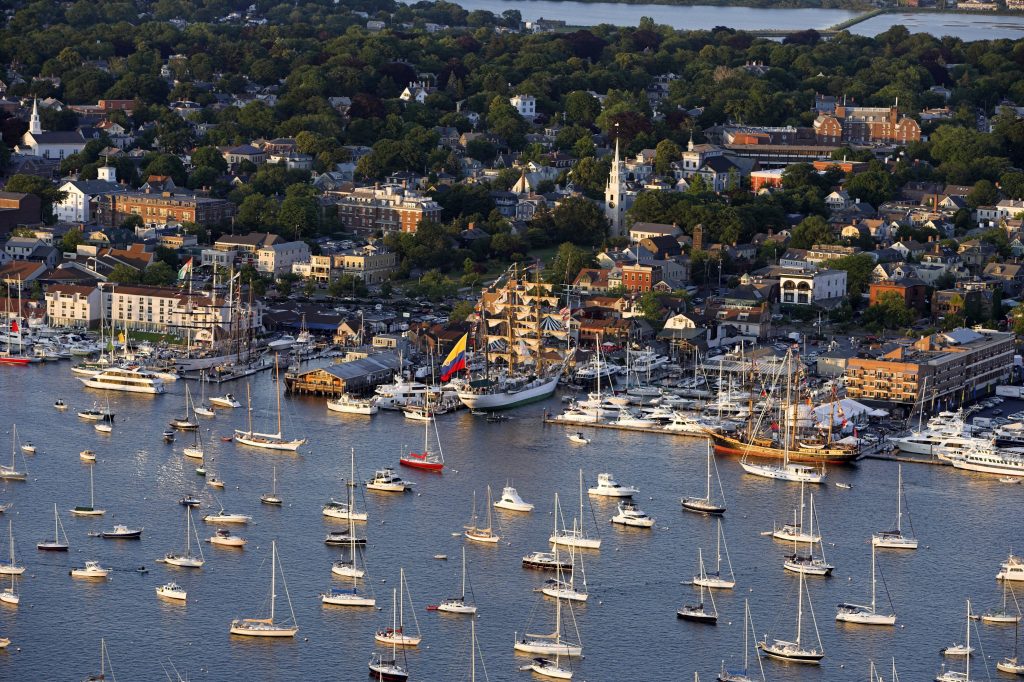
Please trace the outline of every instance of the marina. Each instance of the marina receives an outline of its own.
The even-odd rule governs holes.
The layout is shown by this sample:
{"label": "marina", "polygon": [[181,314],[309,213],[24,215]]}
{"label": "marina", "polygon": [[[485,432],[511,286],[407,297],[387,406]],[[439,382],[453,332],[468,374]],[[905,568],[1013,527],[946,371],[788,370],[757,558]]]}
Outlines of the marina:
{"label": "marina", "polygon": [[[449,679],[455,650],[466,649],[468,624],[456,618],[422,618],[423,605],[447,598],[461,579],[461,561],[431,561],[439,552],[457,558],[465,546],[478,608],[477,640],[492,680],[526,679],[510,643],[535,608],[531,592],[555,574],[523,566],[523,557],[549,549],[554,492],[560,492],[568,529],[579,512],[580,467],[588,487],[605,471],[638,490],[637,504],[658,523],[643,532],[609,523],[620,500],[584,494],[584,525],[590,535],[596,513],[602,550],[584,550],[589,601],[561,606],[565,625],[575,620],[587,657],[560,662],[580,679],[657,677],[662,665],[712,678],[723,660],[731,670],[743,665],[743,598],[748,598],[759,639],[780,610],[779,636],[792,636],[797,575],[781,569],[793,543],[765,543],[763,519],[788,519],[799,502],[799,485],[744,475],[736,457],[716,457],[716,469],[730,506],[722,524],[738,586],[714,595],[719,624],[713,629],[675,618],[678,607],[699,601],[698,589],[690,586],[699,547],[709,571],[715,567],[718,528],[715,518],[686,512],[678,506],[681,496],[707,492],[706,438],[670,438],[632,427],[585,428],[591,443],[583,448],[564,437],[568,429],[542,416],[559,411],[560,396],[512,411],[501,424],[461,411],[438,416],[436,425],[444,437],[445,473],[403,471],[416,492],[408,496],[364,492],[363,483],[422,440],[424,425],[387,410],[371,418],[327,412],[322,398],[290,395],[281,401],[289,432],[309,439],[298,455],[240,447],[219,438],[247,425],[247,410],[222,409],[200,425],[208,464],[231,485],[212,494],[177,445],[160,439],[168,419],[180,414],[185,384],[169,384],[163,396],[111,393],[101,407],[117,414],[116,430],[104,437],[74,415],[96,402],[63,364],[42,364],[0,373],[0,389],[10,390],[28,378],[40,389],[11,408],[10,421],[38,447],[28,482],[7,483],[0,491],[0,503],[10,503],[18,562],[30,575],[19,582],[20,609],[0,611],[0,635],[13,640],[2,666],[14,679],[48,676],[50,658],[61,655],[75,671],[94,669],[96,641],[103,637],[120,675],[159,677],[159,660],[172,660],[193,679],[223,679],[272,667],[294,676],[362,678],[375,631],[391,626],[390,593],[402,564],[414,568],[406,580],[417,599],[424,646],[399,655],[414,679]],[[859,463],[830,472],[853,488],[815,487],[815,506],[825,527],[833,579],[808,576],[803,600],[815,606],[826,658],[811,670],[764,662],[771,680],[846,680],[846,671],[895,656],[901,678],[932,680],[940,664],[933,653],[948,643],[950,624],[962,621],[964,597],[996,605],[1003,594],[994,577],[1006,559],[1020,486],[1005,486],[995,476],[955,471],[949,466],[904,467],[903,477],[921,550],[907,553],[879,549],[878,560],[900,616],[898,628],[877,632],[830,624],[835,603],[862,603],[871,593],[870,535],[894,524],[898,464],[894,460],[926,461],[925,455],[867,454]],[[374,578],[361,584],[384,610],[323,609],[317,593],[348,586],[330,571],[348,548],[324,545],[324,534],[349,527],[322,514],[321,507],[351,477],[357,481],[355,505],[375,520],[359,533]],[[186,543],[180,501],[187,495],[201,503],[199,516],[252,515],[242,546],[211,547],[201,572],[158,564],[145,574],[135,569]],[[225,634],[231,618],[261,614],[259,596],[270,582],[270,543],[276,538],[301,633],[271,646]],[[475,489],[482,519],[486,487],[512,486],[536,507],[533,514],[502,512],[493,520],[502,542],[489,547],[460,537]],[[81,502],[91,466],[110,521],[72,517],[66,510]],[[276,420],[271,373],[251,377],[255,420]],[[1013,651],[1013,628],[983,628],[984,650],[1002,658]],[[114,580],[68,582],[67,572],[89,559],[113,571]],[[72,553],[38,552],[31,544],[54,536],[53,500]],[[120,523],[145,530],[141,540],[117,543],[87,536]],[[188,592],[188,604],[153,597],[156,589],[172,581]],[[40,636],[56,616],[73,626],[64,643]],[[555,605],[549,602],[529,632],[552,632]],[[276,476],[276,492],[287,504],[276,508],[259,502]],[[632,654],[651,645],[663,652],[657,663]],[[237,380],[221,390],[245,398],[246,382]],[[633,637],[619,637],[621,622],[637,623]],[[974,562],[941,562],[967,550]],[[69,405],[66,413],[53,409],[58,394]],[[86,449],[96,452],[95,464],[78,457]],[[239,584],[257,598],[237,599]],[[191,640],[187,661],[179,651]],[[350,446],[357,455],[353,475]]]}

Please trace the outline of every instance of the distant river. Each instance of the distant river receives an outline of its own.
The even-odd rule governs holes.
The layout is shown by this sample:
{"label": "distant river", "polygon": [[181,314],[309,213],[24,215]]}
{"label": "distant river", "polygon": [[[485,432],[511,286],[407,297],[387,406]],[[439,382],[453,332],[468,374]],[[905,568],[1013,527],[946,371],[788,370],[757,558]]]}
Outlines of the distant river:
{"label": "distant river", "polygon": [[[612,2],[583,3],[570,1],[530,0],[458,0],[458,4],[469,10],[487,10],[497,14],[510,9],[519,10],[525,20],[547,19],[564,20],[573,25],[596,25],[604,23],[623,26],[636,26],[642,16],[651,17],[655,22],[686,30],[704,30],[719,26],[748,30],[763,29],[825,29],[857,16],[858,12],[835,9],[778,9],[713,6],[677,6],[654,4],[628,4]],[[894,25],[903,24],[913,33],[924,32],[940,35],[949,35],[968,40],[994,39],[999,38],[1016,39],[1024,37],[1024,16],[987,16],[950,13],[900,13],[880,15],[850,28],[853,33],[872,36],[884,32]]]}
{"label": "distant river", "polygon": [[[439,682],[467,680],[469,623],[463,618],[427,612],[423,607],[459,590],[462,525],[470,520],[473,491],[480,510],[489,484],[497,495],[509,481],[537,508],[531,515],[498,514],[494,521],[503,539],[498,546],[466,545],[471,590],[480,609],[476,630],[490,682],[527,682],[532,676],[517,670],[527,659],[512,654],[514,632],[551,632],[555,605],[533,592],[547,576],[520,567],[523,554],[548,547],[555,491],[560,493],[568,523],[578,512],[577,472],[581,467],[590,486],[602,470],[643,491],[636,503],[658,520],[654,530],[623,530],[608,523],[616,504],[597,497],[584,513],[588,529],[598,528],[605,544],[583,558],[591,600],[572,609],[587,657],[573,663],[578,681],[690,681],[696,669],[705,682],[713,679],[723,659],[734,668],[742,663],[744,599],[748,598],[758,632],[793,637],[797,578],[782,569],[783,555],[793,549],[759,534],[790,518],[799,501],[800,487],[744,475],[734,458],[720,458],[718,466],[729,509],[722,523],[738,584],[734,590],[714,594],[720,618],[717,628],[677,621],[675,610],[700,596],[687,584],[697,569],[697,549],[714,562],[716,522],[680,510],[679,497],[704,493],[705,444],[695,439],[582,428],[594,441],[585,447],[571,444],[565,428],[541,425],[542,411],[563,408],[558,398],[512,412],[507,423],[488,423],[463,411],[438,420],[447,467],[443,475],[402,471],[417,487],[408,495],[359,494],[358,505],[371,516],[358,532],[367,536],[368,585],[384,610],[358,612],[321,607],[317,592],[346,585],[329,572],[340,551],[323,545],[325,533],[345,526],[323,520],[319,507],[331,497],[344,499],[350,447],[355,449],[360,480],[422,442],[424,426],[392,411],[371,418],[327,412],[322,398],[285,398],[285,434],[310,438],[298,455],[274,454],[221,441],[220,437],[246,424],[246,410],[222,410],[202,424],[212,470],[228,484],[217,494],[181,454],[189,435],[168,446],[159,437],[169,419],[183,413],[183,382],[176,382],[161,396],[110,395],[117,418],[112,435],[101,435],[74,414],[107,396],[81,386],[65,363],[0,368],[0,395],[5,396],[0,434],[0,462],[10,462],[10,425],[39,448],[27,461],[29,482],[0,484],[0,501],[14,505],[0,517],[0,556],[6,561],[8,520],[12,520],[17,554],[28,570],[20,584],[21,606],[0,608],[0,634],[14,642],[0,657],[0,680],[80,680],[98,670],[100,637],[106,640],[118,680],[164,680],[161,665],[172,663],[193,682],[365,680],[375,629],[391,622],[391,593],[404,566],[416,605],[405,609],[406,625],[422,629],[424,646],[407,654],[413,680]],[[870,534],[894,523],[897,468],[891,462],[867,461],[831,472],[828,485],[814,487],[814,507],[836,575],[807,581],[826,657],[822,665],[806,668],[764,663],[773,682],[846,682],[866,679],[869,658],[887,665],[894,655],[902,680],[932,680],[942,664],[939,648],[963,640],[965,597],[980,611],[999,605],[1002,591],[993,576],[1009,550],[1024,547],[1020,519],[1022,488],[936,466],[907,465],[902,469],[911,516],[904,519],[922,541],[918,552],[879,552],[879,602],[899,615],[896,628],[846,627],[834,621],[836,603],[870,598]],[[203,498],[199,516],[224,507],[255,519],[239,531],[250,543],[240,552],[202,545],[208,563],[200,570],[176,569],[154,562],[166,552],[183,549],[185,518],[177,500],[188,492]],[[247,641],[227,634],[232,617],[261,617],[270,590],[269,544],[275,537],[300,630],[296,641]],[[1012,652],[1014,628],[984,626],[974,671]],[[268,373],[251,378],[255,428],[273,431],[274,385]],[[65,510],[89,501],[89,468],[77,453],[94,448],[96,506],[109,510],[101,519],[72,518]],[[36,551],[35,542],[53,535],[53,503],[57,503],[72,549],[65,556]],[[68,568],[89,559],[117,569],[111,581],[91,584],[69,578]],[[87,536],[118,522],[145,526],[142,540],[120,542]],[[153,588],[173,578],[188,590],[187,606],[158,602]],[[275,465],[282,508],[260,505],[259,496],[270,489]],[[244,381],[213,389],[245,397]],[[286,611],[285,588],[278,573],[278,613]],[[803,637],[815,639],[805,601]],[[72,407],[63,414],[51,408],[58,396]],[[200,521],[199,536],[208,537],[213,529]],[[151,569],[143,576],[130,570],[142,563]],[[852,490],[838,489],[832,481],[850,482]]]}

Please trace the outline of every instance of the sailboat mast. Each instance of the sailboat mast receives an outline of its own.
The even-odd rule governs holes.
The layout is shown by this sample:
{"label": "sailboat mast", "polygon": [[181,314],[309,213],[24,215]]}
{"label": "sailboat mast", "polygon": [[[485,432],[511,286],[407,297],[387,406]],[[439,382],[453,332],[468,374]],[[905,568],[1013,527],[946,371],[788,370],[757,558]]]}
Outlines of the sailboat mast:
{"label": "sailboat mast", "polygon": [[270,618],[271,624],[273,624],[275,612],[276,590],[276,540],[272,540],[272,576],[270,602],[271,606],[270,611]]}
{"label": "sailboat mast", "polygon": [[94,508],[94,482],[93,469],[94,468],[90,467],[90,509]]}
{"label": "sailboat mast", "polygon": [[802,624],[802,600],[804,585],[803,571],[799,573],[798,596],[798,604],[797,625],[795,641],[798,650],[800,648]]}
{"label": "sailboat mast", "polygon": [[471,682],[475,682],[476,678],[475,673],[476,639],[475,638],[475,620],[471,622]]}
{"label": "sailboat mast", "polygon": [[872,578],[871,601],[871,611],[873,615],[876,611],[876,568],[875,563],[876,559],[874,542],[872,544]]}
{"label": "sailboat mast", "polygon": [[902,503],[901,499],[902,495],[902,469],[901,465],[898,465],[898,477],[897,500],[897,520],[896,529],[899,534],[901,531]]}
{"label": "sailboat mast", "polygon": [[711,486],[711,463],[712,451],[710,438],[707,441],[707,475],[706,498],[710,504],[711,498],[710,492]]}
{"label": "sailboat mast", "polygon": [[580,521],[579,538],[583,538],[583,479],[582,468],[579,471],[579,517]]}
{"label": "sailboat mast", "polygon": [[745,609],[744,632],[744,665],[743,670],[745,676],[748,669],[748,661],[749,653],[748,638],[749,630],[746,626],[749,618],[749,602],[745,598]]}
{"label": "sailboat mast", "polygon": [[967,655],[965,656],[966,660],[965,679],[969,682],[970,678],[970,660],[971,656],[970,654],[971,650],[970,646],[971,626],[971,621],[970,616],[971,612],[970,601],[969,598],[966,602],[967,608],[967,617],[966,621],[967,625],[966,644]]}
{"label": "sailboat mast", "polygon": [[466,591],[466,563],[465,548],[463,545],[462,550],[462,578],[461,595],[463,599],[465,599]]}
{"label": "sailboat mast", "polygon": [[279,356],[275,353],[275,378],[278,383],[276,387],[277,420],[277,431],[278,437],[282,437],[283,433],[281,421],[281,397],[279,367],[279,361],[278,363]]}
{"label": "sailboat mast", "polygon": [[252,418],[251,391],[251,386],[248,382],[246,386],[247,392],[247,404],[248,426],[248,430],[250,437],[253,433]]}
{"label": "sailboat mast", "polygon": [[404,568],[400,568],[399,607],[399,626],[404,630],[404,589],[405,583],[404,572]]}

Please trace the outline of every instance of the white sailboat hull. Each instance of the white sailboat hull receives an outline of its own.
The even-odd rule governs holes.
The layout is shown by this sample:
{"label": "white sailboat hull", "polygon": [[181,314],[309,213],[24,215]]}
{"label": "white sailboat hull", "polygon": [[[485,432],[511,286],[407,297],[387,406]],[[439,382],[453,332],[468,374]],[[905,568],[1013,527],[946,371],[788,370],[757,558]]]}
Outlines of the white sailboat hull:
{"label": "white sailboat hull", "polygon": [[375,607],[376,603],[374,598],[350,593],[344,593],[340,594],[325,594],[321,595],[321,602],[326,605],[352,607]]}
{"label": "white sailboat hull", "polygon": [[365,415],[373,415],[377,413],[379,409],[377,405],[368,401],[365,403],[328,401],[326,404],[328,410],[343,413]]}
{"label": "white sailboat hull", "polygon": [[458,599],[450,602],[443,602],[437,606],[436,610],[440,612],[459,614],[475,614],[478,608],[474,605],[468,605]]}
{"label": "white sailboat hull", "polygon": [[205,562],[204,560],[196,557],[184,556],[166,555],[161,561],[166,564],[178,567],[189,568],[201,568]]}
{"label": "white sailboat hull", "polygon": [[331,571],[333,575],[348,578],[363,578],[365,574],[365,570],[356,568],[352,564],[340,563],[340,562],[332,565]]}
{"label": "white sailboat hull", "polygon": [[204,452],[202,448],[194,447],[186,447],[182,450],[185,457],[196,459],[200,459],[200,460],[204,458]]}
{"label": "white sailboat hull", "polygon": [[918,540],[915,538],[909,538],[901,535],[899,536],[877,534],[872,536],[872,545],[877,548],[900,549],[914,550],[918,548]]}
{"label": "white sailboat hull", "polygon": [[896,618],[895,614],[890,615],[875,613],[869,611],[855,612],[850,612],[840,611],[836,616],[837,621],[855,624],[886,626],[891,626],[895,624]]}
{"label": "white sailboat hull", "polygon": [[735,580],[729,580],[718,577],[708,576],[703,577],[694,577],[692,581],[694,585],[717,589],[733,589],[736,583]]}
{"label": "white sailboat hull", "polygon": [[549,537],[549,542],[560,546],[593,549],[599,549],[602,541],[598,538],[591,538],[568,535],[555,534]]}
{"label": "white sailboat hull", "polygon": [[297,451],[299,447],[306,443],[306,439],[299,439],[288,441],[282,440],[279,434],[263,434],[241,431],[235,430],[235,442],[252,447],[271,450],[282,451]]}
{"label": "white sailboat hull", "polygon": [[484,534],[467,530],[464,534],[467,539],[474,542],[485,544],[495,544],[499,542],[501,536],[494,535],[489,533]]}
{"label": "white sailboat hull", "polygon": [[254,637],[277,638],[295,637],[299,627],[279,626],[271,624],[260,624],[255,626],[243,624],[237,621],[233,621],[229,630],[230,634],[242,636]]}
{"label": "white sailboat hull", "polygon": [[573,657],[582,656],[582,646],[558,641],[554,639],[524,639],[515,641],[514,650],[521,653],[538,654],[549,656],[568,656]]}
{"label": "white sailboat hull", "polygon": [[824,482],[827,475],[816,470],[810,470],[806,467],[801,465],[782,465],[770,464],[762,465],[749,463],[741,461],[740,464],[745,472],[765,478],[795,482],[814,483],[819,484]]}
{"label": "white sailboat hull", "polygon": [[0,575],[21,575],[25,573],[27,567],[9,564],[0,565]]}
{"label": "white sailboat hull", "polygon": [[368,513],[364,512],[354,512],[335,507],[328,506],[324,506],[322,510],[323,516],[341,520],[363,522],[368,521]]}
{"label": "white sailboat hull", "polygon": [[416,635],[407,635],[403,633],[385,633],[377,632],[374,638],[376,642],[383,644],[401,646],[407,646],[414,647],[419,645],[423,637]]}
{"label": "white sailboat hull", "polygon": [[572,588],[543,587],[541,591],[545,596],[572,601],[583,602],[588,600],[588,594],[579,592]]}
{"label": "white sailboat hull", "polygon": [[530,671],[544,677],[554,679],[571,679],[574,673],[570,670],[564,669],[549,661],[545,663],[533,663],[529,668]]}
{"label": "white sailboat hull", "polygon": [[16,605],[20,603],[20,596],[13,592],[9,590],[5,590],[0,593],[0,602],[7,603],[7,604]]}

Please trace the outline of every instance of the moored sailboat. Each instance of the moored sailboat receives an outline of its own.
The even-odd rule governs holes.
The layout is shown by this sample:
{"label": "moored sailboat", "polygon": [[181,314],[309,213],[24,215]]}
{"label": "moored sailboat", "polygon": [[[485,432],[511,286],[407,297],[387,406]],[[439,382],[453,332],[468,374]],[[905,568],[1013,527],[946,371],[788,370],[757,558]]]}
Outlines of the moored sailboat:
{"label": "moored sailboat", "polygon": [[229,629],[230,634],[254,637],[279,638],[294,637],[298,631],[298,627],[292,607],[286,581],[282,572],[282,579],[289,608],[290,620],[280,621],[275,621],[276,591],[276,574],[279,562],[276,550],[276,540],[272,540],[272,568],[270,595],[270,610],[269,617],[261,619],[240,618],[232,620]]}
{"label": "moored sailboat", "polygon": [[[707,462],[706,489],[704,497],[686,497],[681,500],[682,507],[686,510],[703,514],[720,515],[726,511],[723,492],[720,479],[717,481],[723,502],[718,503],[713,500],[711,493],[712,467],[715,463],[710,439],[707,444]],[[715,464],[715,475],[717,480],[717,468]]]}
{"label": "moored sailboat", "polygon": [[493,532],[491,496],[491,490],[489,484],[487,487],[487,525],[484,527],[480,527],[476,511],[476,492],[473,493],[473,500],[472,521],[470,525],[465,526],[465,530],[464,534],[467,539],[476,542],[488,544],[497,544],[501,537]]}
{"label": "moored sailboat", "polygon": [[[407,646],[414,647],[419,645],[422,640],[417,619],[415,615],[415,610],[405,577],[404,568],[400,570],[400,580],[398,604],[398,624],[379,630],[375,634],[375,641],[386,644],[392,644],[398,646]],[[404,615],[404,598],[407,593],[414,622],[416,634],[409,634],[405,632]]]}
{"label": "moored sailboat", "polygon": [[[424,444],[422,452],[410,452],[402,455],[399,461],[400,465],[412,468],[440,473],[444,467],[443,452],[435,420],[425,420],[424,427]],[[429,446],[429,431],[433,423],[437,442],[437,452],[432,452]]]}
{"label": "moored sailboat", "polygon": [[90,483],[90,500],[88,505],[79,505],[69,511],[73,516],[99,516],[105,514],[105,510],[95,508],[94,491],[93,467],[89,467]]}
{"label": "moored sailboat", "polygon": [[[720,518],[717,525],[716,560],[716,566],[714,572],[706,571],[703,561],[701,561],[701,573],[693,579],[693,583],[704,587],[722,589],[731,589],[735,587],[736,581],[724,536]],[[728,577],[722,574],[722,551],[724,547],[726,561],[728,568]]]}
{"label": "moored sailboat", "polygon": [[[805,585],[803,572],[799,574],[797,615],[795,640],[791,641],[774,638],[770,643],[767,635],[756,645],[768,657],[780,660],[800,663],[817,664],[824,658],[825,654],[818,631],[809,592]],[[803,615],[802,604],[805,590],[808,596],[808,603],[814,625],[817,642],[817,646],[808,646],[802,643],[802,627]]]}
{"label": "moored sailboat", "polygon": [[[902,529],[903,503],[903,492],[902,465],[898,465],[897,503],[897,516],[895,528],[888,531],[883,531],[872,535],[872,545],[876,547],[895,549],[918,549],[918,540],[912,535],[908,536],[903,534]],[[907,517],[910,518],[908,508]]]}
{"label": "moored sailboat", "polygon": [[235,442],[248,446],[277,451],[296,451],[308,441],[304,438],[287,440],[283,436],[281,409],[281,390],[280,386],[278,360],[275,355],[275,375],[278,379],[278,383],[275,388],[277,419],[277,432],[272,434],[256,432],[253,430],[252,417],[252,405],[250,388],[247,384],[248,418],[248,430],[235,430]]}
{"label": "moored sailboat", "polygon": [[[885,614],[878,611],[876,605],[876,566],[875,545],[872,545],[871,558],[872,569],[871,574],[871,598],[870,605],[862,605],[846,603],[839,604],[836,619],[838,621],[858,624],[891,626],[895,625],[896,617],[895,613]],[[886,588],[887,598],[888,593]]]}
{"label": "moored sailboat", "polygon": [[53,540],[44,540],[37,543],[37,549],[45,551],[68,551],[69,545],[66,533],[65,533],[57,511],[57,506],[55,502],[54,506],[55,532]]}

